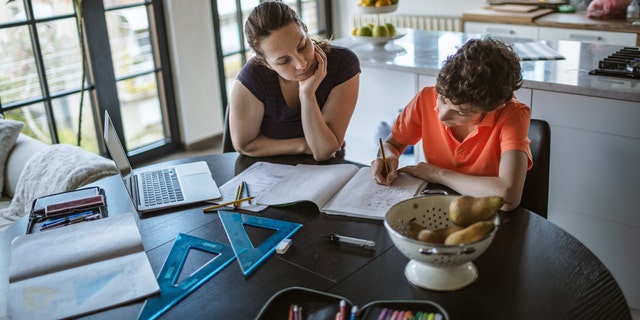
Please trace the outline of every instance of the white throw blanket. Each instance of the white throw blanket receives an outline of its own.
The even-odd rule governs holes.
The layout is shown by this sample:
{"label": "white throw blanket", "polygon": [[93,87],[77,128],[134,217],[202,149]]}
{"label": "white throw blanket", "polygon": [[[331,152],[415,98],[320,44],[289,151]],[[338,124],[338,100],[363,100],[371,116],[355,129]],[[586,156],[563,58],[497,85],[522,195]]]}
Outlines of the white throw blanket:
{"label": "white throw blanket", "polygon": [[29,159],[22,172],[16,186],[15,194],[7,208],[0,210],[0,232],[30,211],[33,200],[42,196],[76,189],[104,177],[118,173],[114,161],[86,151],[78,147],[66,144],[54,144],[36,153]]}

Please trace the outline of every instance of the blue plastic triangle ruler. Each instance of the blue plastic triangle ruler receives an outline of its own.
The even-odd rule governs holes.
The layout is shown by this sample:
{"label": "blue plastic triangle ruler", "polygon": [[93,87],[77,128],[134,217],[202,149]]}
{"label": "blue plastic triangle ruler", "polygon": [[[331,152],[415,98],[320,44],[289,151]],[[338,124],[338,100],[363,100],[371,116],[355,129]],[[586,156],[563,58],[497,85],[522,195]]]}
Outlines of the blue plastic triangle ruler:
{"label": "blue plastic triangle ruler", "polygon": [[[157,278],[160,289],[160,295],[148,298],[144,304],[138,319],[156,319],[188,295],[214,276],[225,267],[231,263],[235,257],[233,250],[229,245],[214,242],[180,233],[176,239],[170,253],[165,262]],[[218,255],[211,260],[196,271],[187,278],[178,283],[176,283],[191,249],[195,249]]]}
{"label": "blue plastic triangle ruler", "polygon": [[[274,252],[279,243],[284,239],[289,238],[302,227],[302,224],[286,221],[266,218],[226,211],[219,211],[218,213],[241,268],[245,276],[251,274],[255,269],[259,265]],[[273,229],[275,232],[257,247],[254,246],[245,229],[245,225],[263,228]]]}

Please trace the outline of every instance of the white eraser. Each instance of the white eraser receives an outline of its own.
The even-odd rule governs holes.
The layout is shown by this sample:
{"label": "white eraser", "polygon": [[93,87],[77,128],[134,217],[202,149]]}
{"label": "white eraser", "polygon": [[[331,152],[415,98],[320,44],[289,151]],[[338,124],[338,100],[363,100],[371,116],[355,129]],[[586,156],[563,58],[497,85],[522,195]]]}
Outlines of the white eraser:
{"label": "white eraser", "polygon": [[279,254],[283,254],[288,250],[291,245],[292,241],[291,239],[283,239],[278,245],[276,249],[276,252]]}

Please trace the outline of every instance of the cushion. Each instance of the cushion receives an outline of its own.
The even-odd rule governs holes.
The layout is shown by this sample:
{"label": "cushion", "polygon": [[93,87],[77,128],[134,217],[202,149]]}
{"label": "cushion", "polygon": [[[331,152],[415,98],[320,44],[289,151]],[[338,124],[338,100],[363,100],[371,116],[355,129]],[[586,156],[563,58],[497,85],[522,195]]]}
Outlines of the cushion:
{"label": "cushion", "polygon": [[21,131],[24,125],[22,122],[14,121],[12,120],[0,119],[0,193],[2,193],[4,185],[5,166],[7,159],[9,153],[13,147],[15,143],[17,138]]}

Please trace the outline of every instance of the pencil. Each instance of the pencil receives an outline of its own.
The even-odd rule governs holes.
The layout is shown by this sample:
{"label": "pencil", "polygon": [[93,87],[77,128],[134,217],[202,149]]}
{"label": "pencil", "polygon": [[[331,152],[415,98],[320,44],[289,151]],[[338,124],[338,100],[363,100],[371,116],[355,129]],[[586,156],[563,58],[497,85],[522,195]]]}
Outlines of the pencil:
{"label": "pencil", "polygon": [[[246,182],[246,181],[241,182],[243,183],[244,189],[247,197],[251,197],[249,190],[248,185]],[[249,204],[251,204],[251,200],[249,200]]]}
{"label": "pencil", "polygon": [[[240,183],[237,188],[236,196],[235,199],[236,201],[240,199],[241,199],[243,191],[243,183]],[[235,203],[233,204],[234,208],[238,208],[240,205],[240,203]]]}
{"label": "pencil", "polygon": [[245,201],[249,201],[256,197],[245,197],[247,198],[243,198],[227,202],[214,205],[209,207],[203,208],[204,213],[205,212],[214,210],[225,206],[232,205],[240,204],[240,203]]}
{"label": "pencil", "polygon": [[383,139],[379,138],[380,149],[381,151],[382,159],[384,163],[385,169],[385,175],[389,174],[389,170],[384,149],[382,140]]}

